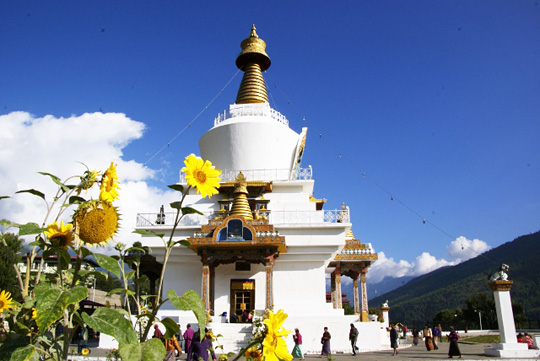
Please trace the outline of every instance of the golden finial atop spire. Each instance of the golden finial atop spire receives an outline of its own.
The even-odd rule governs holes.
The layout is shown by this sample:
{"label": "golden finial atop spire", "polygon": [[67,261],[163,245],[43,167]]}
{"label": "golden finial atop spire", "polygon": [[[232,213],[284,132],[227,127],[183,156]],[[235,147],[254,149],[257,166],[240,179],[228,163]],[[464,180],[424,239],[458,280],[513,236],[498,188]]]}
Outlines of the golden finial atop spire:
{"label": "golden finial atop spire", "polygon": [[268,103],[268,98],[265,84],[262,72],[268,69],[271,63],[269,56],[265,53],[266,43],[257,36],[255,25],[253,25],[250,36],[241,42],[241,52],[235,61],[238,68],[244,71],[244,75],[242,79],[235,103],[239,104],[252,103]]}
{"label": "golden finial atop spire", "polygon": [[354,235],[352,231],[352,227],[347,233],[345,237],[347,241],[348,240],[354,240]]}
{"label": "golden finial atop spire", "polygon": [[228,216],[243,216],[247,220],[252,220],[253,216],[247,197],[248,192],[247,189],[247,182],[245,177],[241,171],[236,178],[236,183],[234,193],[234,199],[232,203],[231,210]]}

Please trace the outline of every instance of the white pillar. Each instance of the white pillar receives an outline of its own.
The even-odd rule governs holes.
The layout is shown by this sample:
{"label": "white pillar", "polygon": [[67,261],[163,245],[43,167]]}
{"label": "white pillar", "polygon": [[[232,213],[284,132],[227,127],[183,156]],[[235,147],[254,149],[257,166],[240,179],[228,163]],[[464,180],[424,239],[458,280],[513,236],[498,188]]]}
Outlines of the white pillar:
{"label": "white pillar", "polygon": [[381,306],[381,310],[383,314],[383,323],[385,328],[388,328],[390,323],[389,322],[389,309],[391,308],[387,307],[383,306],[382,308]]}
{"label": "white pillar", "polygon": [[504,358],[515,357],[529,357],[530,351],[526,343],[518,343],[517,340],[511,301],[510,295],[510,291],[513,281],[492,281],[489,285],[494,294],[501,343],[493,343],[492,346],[484,350],[485,354]]}

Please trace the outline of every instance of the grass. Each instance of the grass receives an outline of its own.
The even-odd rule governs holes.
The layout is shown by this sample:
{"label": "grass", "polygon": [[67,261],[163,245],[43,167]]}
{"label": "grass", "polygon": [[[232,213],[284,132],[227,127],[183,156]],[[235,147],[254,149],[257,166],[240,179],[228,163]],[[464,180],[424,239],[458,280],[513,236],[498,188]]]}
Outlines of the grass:
{"label": "grass", "polygon": [[500,341],[500,336],[498,335],[479,335],[481,336],[465,337],[461,337],[460,340],[461,341],[476,343],[499,343]]}

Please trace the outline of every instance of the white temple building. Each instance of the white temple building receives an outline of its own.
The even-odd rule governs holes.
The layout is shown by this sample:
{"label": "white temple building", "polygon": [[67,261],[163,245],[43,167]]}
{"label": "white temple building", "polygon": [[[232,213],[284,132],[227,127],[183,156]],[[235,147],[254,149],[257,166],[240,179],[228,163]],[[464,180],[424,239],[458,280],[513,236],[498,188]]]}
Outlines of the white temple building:
{"label": "white temple building", "polygon": [[[289,315],[284,325],[288,329],[298,328],[303,336],[303,350],[308,353],[320,353],[323,327],[328,327],[332,337],[331,342],[332,352],[351,352],[348,334],[351,322],[359,329],[358,347],[362,350],[377,350],[390,347],[384,322],[369,322],[366,283],[365,279],[368,268],[378,258],[371,245],[354,239],[349,208],[344,205],[338,210],[323,210],[326,199],[315,199],[311,165],[304,169],[301,164],[306,144],[307,127],[298,133],[290,128],[286,117],[270,107],[262,72],[270,67],[270,59],[265,51],[266,44],[257,34],[253,26],[250,36],[241,43],[242,50],[235,63],[244,73],[235,103],[215,118],[213,126],[199,140],[200,154],[204,160],[210,160],[222,173],[219,194],[209,199],[200,197],[193,188],[183,203],[204,212],[204,216],[192,214],[185,217],[173,235],[174,240],[188,239],[191,248],[180,246],[174,248],[167,265],[163,294],[173,288],[179,295],[190,289],[200,294],[212,319],[208,326],[214,333],[224,335],[220,342],[226,351],[236,351],[249,340],[252,326],[241,319],[244,311],[262,314],[267,309],[282,310]],[[137,228],[171,235],[174,213],[138,213]],[[142,265],[154,285],[159,275],[164,248],[160,238],[144,235],[141,243],[152,248],[155,259]],[[342,305],[341,276],[351,277],[354,281],[354,315],[345,315]],[[178,321],[184,330],[187,323],[197,324],[192,312],[179,311],[169,303],[160,309],[158,317],[170,317]],[[331,279],[331,302],[327,302],[326,282],[328,274]],[[181,172],[179,184],[186,185]],[[287,341],[292,350],[292,334]]]}

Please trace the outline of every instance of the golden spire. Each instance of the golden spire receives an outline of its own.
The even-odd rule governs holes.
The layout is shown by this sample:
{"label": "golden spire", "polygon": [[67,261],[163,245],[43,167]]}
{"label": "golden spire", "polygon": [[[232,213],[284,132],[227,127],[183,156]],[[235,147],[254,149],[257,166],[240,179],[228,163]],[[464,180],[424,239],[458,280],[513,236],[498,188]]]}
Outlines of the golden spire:
{"label": "golden spire", "polygon": [[236,183],[234,193],[234,199],[232,203],[231,210],[228,216],[243,216],[247,220],[253,220],[253,216],[247,197],[248,192],[247,189],[247,182],[245,177],[241,171],[236,178]]}
{"label": "golden spire", "polygon": [[348,240],[354,240],[354,235],[352,231],[352,227],[347,233],[345,237]]}
{"label": "golden spire", "polygon": [[262,71],[266,70],[270,67],[271,61],[265,51],[266,43],[257,36],[255,25],[253,25],[250,36],[241,42],[241,47],[242,51],[236,60],[236,65],[239,69],[244,71],[244,75],[242,79],[235,103],[237,104],[256,103],[269,103]]}

